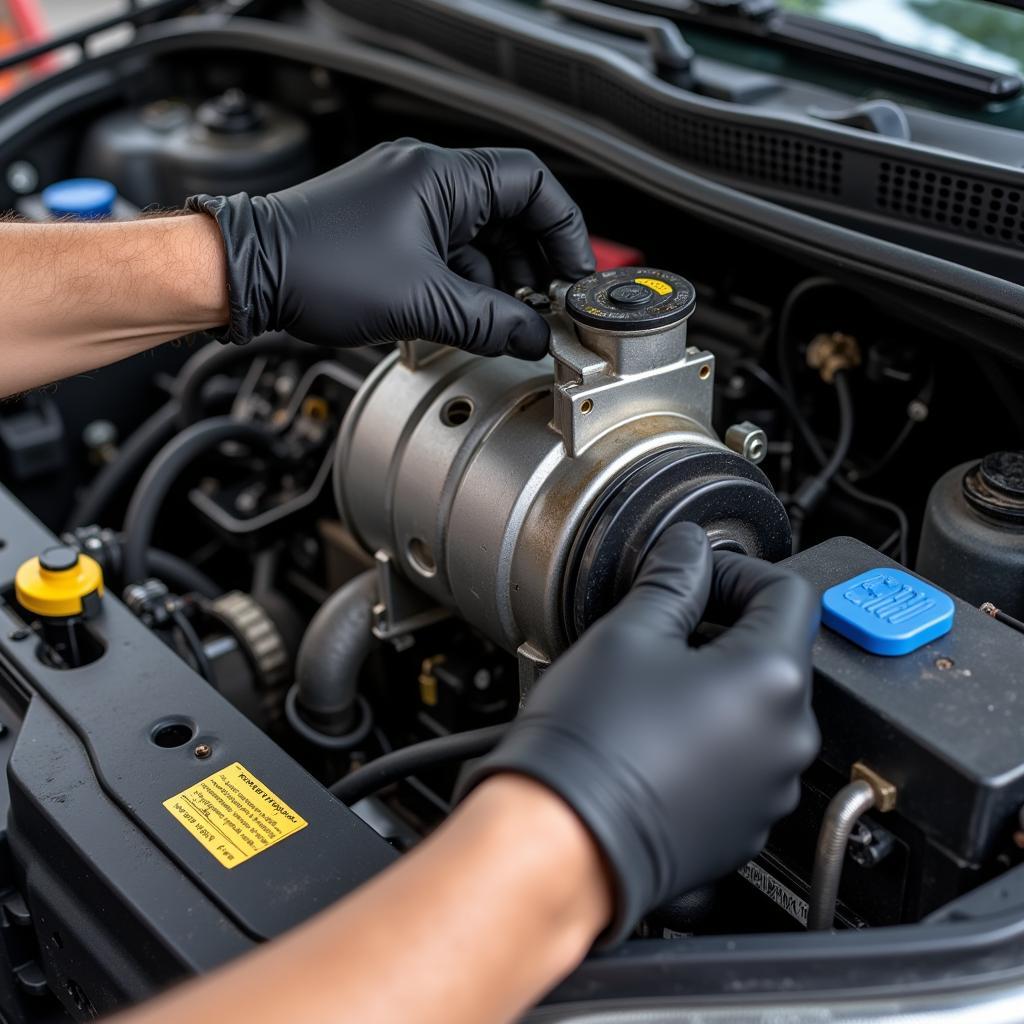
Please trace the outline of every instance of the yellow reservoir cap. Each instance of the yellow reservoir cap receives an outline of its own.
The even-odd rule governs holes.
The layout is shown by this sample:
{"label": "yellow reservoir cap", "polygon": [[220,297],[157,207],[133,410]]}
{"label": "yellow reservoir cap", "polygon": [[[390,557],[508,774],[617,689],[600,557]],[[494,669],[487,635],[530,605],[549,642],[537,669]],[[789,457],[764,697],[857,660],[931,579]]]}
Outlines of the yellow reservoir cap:
{"label": "yellow reservoir cap", "polygon": [[69,546],[60,545],[48,549],[39,556],[24,562],[17,571],[15,581],[15,592],[18,603],[27,611],[46,618],[88,617],[98,609],[98,603],[103,594],[103,576],[101,567],[95,560]]}

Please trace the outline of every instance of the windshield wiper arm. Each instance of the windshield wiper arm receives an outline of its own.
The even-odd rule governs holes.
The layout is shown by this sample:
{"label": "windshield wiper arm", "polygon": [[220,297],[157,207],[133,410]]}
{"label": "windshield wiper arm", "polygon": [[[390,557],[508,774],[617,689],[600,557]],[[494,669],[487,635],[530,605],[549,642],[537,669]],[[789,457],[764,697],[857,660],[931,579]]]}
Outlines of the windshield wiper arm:
{"label": "windshield wiper arm", "polygon": [[[988,103],[1013,99],[1024,89],[1024,79],[1017,73],[989,69],[887,41],[870,32],[831,23],[816,17],[778,10],[771,0],[616,0],[617,5],[636,11],[668,17],[685,26],[711,29],[757,42],[783,46],[834,62],[850,64],[919,87],[950,94],[959,100]],[[1004,5],[1024,10],[1024,0],[1004,0]]]}

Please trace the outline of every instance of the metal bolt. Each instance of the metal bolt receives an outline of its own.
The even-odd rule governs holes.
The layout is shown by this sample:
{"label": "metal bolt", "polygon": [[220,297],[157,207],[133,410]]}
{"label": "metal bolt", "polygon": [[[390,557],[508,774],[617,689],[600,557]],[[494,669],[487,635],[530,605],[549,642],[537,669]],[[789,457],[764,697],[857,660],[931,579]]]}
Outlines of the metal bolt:
{"label": "metal bolt", "polygon": [[767,438],[764,431],[750,421],[743,421],[728,428],[725,434],[725,444],[732,450],[740,454],[754,464],[761,463],[767,454],[768,448]]}
{"label": "metal bolt", "polygon": [[8,167],[6,173],[6,180],[9,188],[15,193],[25,195],[33,192],[38,187],[38,172],[32,164],[22,159],[11,163]]}
{"label": "metal bolt", "polygon": [[210,744],[202,743],[195,747],[194,752],[195,756],[200,759],[206,759],[210,757],[212,753],[212,748]]}
{"label": "metal bolt", "polygon": [[929,406],[919,399],[914,399],[907,405],[907,415],[910,420],[917,423],[923,422],[928,417],[929,411]]}
{"label": "metal bolt", "polygon": [[27,639],[30,634],[30,630],[23,628],[12,630],[8,635],[8,639],[12,641],[21,641]]}
{"label": "metal bolt", "polygon": [[953,660],[949,657],[941,656],[935,660],[935,667],[940,670],[949,670],[953,668],[955,664]]}

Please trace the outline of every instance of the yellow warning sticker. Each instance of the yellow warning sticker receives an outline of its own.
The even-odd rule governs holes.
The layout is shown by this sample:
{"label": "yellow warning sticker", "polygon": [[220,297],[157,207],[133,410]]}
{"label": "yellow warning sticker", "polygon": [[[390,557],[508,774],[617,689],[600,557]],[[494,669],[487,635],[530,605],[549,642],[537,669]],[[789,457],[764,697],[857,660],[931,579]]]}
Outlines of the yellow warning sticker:
{"label": "yellow warning sticker", "polygon": [[163,805],[223,866],[230,869],[271,847],[282,840],[306,827],[308,822],[256,778],[238,761],[200,781],[165,801]]}
{"label": "yellow warning sticker", "polygon": [[646,286],[662,296],[670,294],[674,289],[667,283],[658,279],[641,277],[634,279],[635,283]]}

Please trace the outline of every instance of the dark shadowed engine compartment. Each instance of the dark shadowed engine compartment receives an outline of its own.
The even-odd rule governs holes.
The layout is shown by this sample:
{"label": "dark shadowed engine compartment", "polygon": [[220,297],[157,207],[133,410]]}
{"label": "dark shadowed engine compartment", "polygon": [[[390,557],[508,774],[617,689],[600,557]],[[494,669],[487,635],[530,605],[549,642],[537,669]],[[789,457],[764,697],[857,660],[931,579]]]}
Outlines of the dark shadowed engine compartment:
{"label": "dark shadowed engine compartment", "polygon": [[[384,867],[446,817],[462,761],[487,750],[551,659],[623,593],[645,548],[671,520],[696,519],[719,546],[789,563],[823,592],[866,571],[915,570],[954,596],[955,629],[901,658],[879,657],[824,629],[815,648],[815,705],[824,739],[796,812],[777,826],[765,851],[737,874],[655,910],[622,952],[589,961],[551,997],[553,1006],[627,998],[828,997],[860,986],[872,996],[945,979],[954,961],[965,978],[1019,962],[1019,926],[985,934],[985,915],[1020,907],[1024,788],[1023,636],[1008,620],[1024,618],[1024,420],[1019,287],[933,260],[931,283],[901,277],[901,249],[885,241],[826,257],[811,217],[778,209],[779,233],[754,228],[753,199],[733,192],[730,213],[680,201],[641,146],[631,167],[618,145],[560,109],[343,39],[327,44],[289,26],[241,20],[171,24],[15,97],[0,113],[0,208],[41,217],[40,190],[60,178],[101,177],[117,186],[119,216],[150,216],[194,192],[271,191],[328,168],[382,141],[410,135],[442,146],[524,146],[537,150],[583,208],[607,280],[688,295],[638,368],[570,286],[537,280],[523,296],[552,319],[553,357],[538,364],[483,359],[418,343],[335,352],[273,334],[236,349],[200,337],[0,405],[0,619],[0,752],[5,760],[0,1007],[8,1020],[86,1019],[137,1001],[183,976],[207,970],[304,919]],[[106,579],[102,611],[53,629],[14,597],[18,566],[56,545],[96,560]],[[260,827],[288,840],[235,875],[215,851],[245,838],[191,835],[198,788],[221,786],[273,806]],[[822,912],[821,845],[839,798],[863,803],[828,866],[839,886],[819,935],[807,929]],[[456,753],[416,758],[419,743],[467,735]]]}

